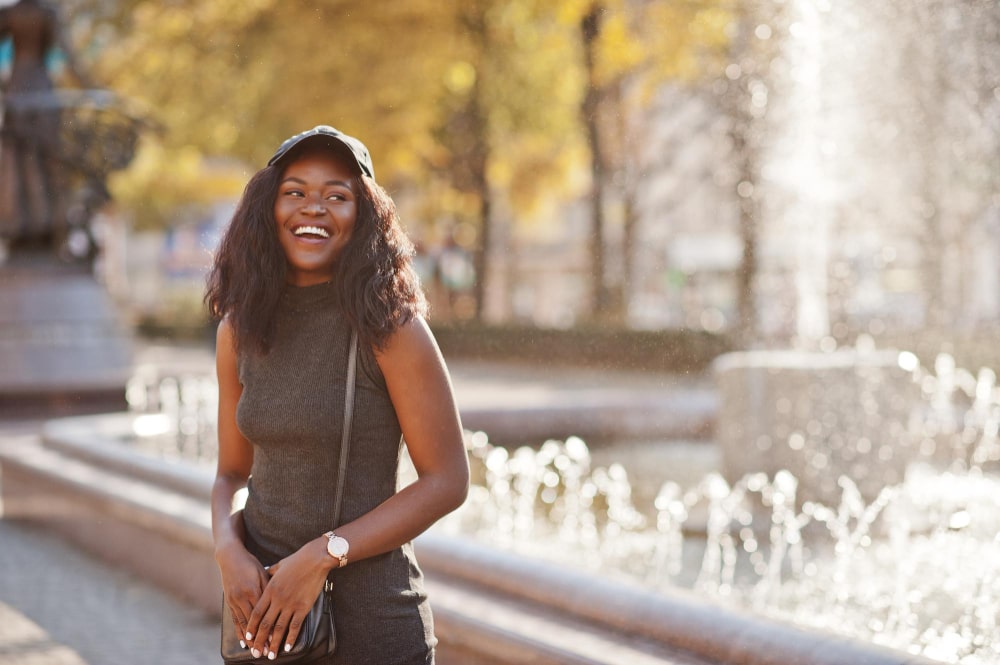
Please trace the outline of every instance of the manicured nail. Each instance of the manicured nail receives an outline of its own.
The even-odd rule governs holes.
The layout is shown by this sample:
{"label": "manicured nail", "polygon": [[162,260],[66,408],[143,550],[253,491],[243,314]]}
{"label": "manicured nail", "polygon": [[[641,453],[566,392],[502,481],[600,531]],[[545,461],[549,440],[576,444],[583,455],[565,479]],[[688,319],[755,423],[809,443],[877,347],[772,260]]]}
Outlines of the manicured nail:
{"label": "manicured nail", "polygon": [[268,657],[269,660],[275,660],[276,656],[276,654],[274,651],[270,651],[272,652],[269,652]]}
{"label": "manicured nail", "polygon": [[246,640],[249,641],[253,639],[253,634],[248,631],[245,636]]}
{"label": "manicured nail", "polygon": [[241,649],[242,648],[246,649],[246,643],[243,641],[245,640],[240,640]]}
{"label": "manicured nail", "polygon": [[291,651],[293,645],[286,643],[284,647],[284,650],[286,653]]}
{"label": "manicured nail", "polygon": [[261,656],[261,652],[257,649],[256,648],[252,649],[252,654],[254,658],[258,658]]}

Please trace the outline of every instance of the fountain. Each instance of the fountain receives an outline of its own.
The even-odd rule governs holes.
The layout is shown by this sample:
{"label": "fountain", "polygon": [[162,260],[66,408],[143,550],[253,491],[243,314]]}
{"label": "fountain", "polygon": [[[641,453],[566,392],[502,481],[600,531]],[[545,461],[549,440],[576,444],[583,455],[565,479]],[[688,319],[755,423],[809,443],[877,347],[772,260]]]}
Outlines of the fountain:
{"label": "fountain", "polygon": [[[720,469],[686,485],[667,479],[653,488],[633,486],[625,464],[596,465],[586,444],[576,436],[512,450],[491,444],[484,433],[467,433],[474,483],[466,506],[439,522],[432,533],[465,539],[594,574],[629,587],[672,593],[680,588],[754,614],[953,663],[988,663],[1000,658],[1000,605],[1000,389],[991,370],[973,374],[957,367],[949,356],[941,355],[932,369],[922,367],[911,354],[867,351],[859,355],[893,359],[864,376],[863,390],[845,389],[865,400],[880,392],[886,371],[908,388],[905,405],[895,404],[890,427],[876,417],[853,437],[851,421],[826,422],[821,401],[813,405],[823,429],[788,433],[780,459],[801,458],[795,470],[751,471],[730,479]],[[214,390],[210,379],[139,375],[127,390],[136,412],[152,410],[134,420],[129,440],[149,454],[211,463],[216,451],[212,434]],[[819,436],[839,431],[844,437],[816,477],[808,474],[820,449]],[[907,456],[878,457],[886,436],[908,441]],[[857,480],[848,461],[866,458],[869,472]],[[638,492],[656,499],[647,505],[636,501]],[[817,483],[817,478],[831,478],[835,489]],[[855,359],[858,350],[839,352]]]}

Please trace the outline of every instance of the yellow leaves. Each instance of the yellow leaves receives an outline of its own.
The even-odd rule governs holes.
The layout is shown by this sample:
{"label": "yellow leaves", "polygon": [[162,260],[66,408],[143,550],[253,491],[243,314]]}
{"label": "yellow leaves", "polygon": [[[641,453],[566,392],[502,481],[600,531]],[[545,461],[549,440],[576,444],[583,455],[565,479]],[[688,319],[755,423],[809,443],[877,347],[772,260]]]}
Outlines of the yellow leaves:
{"label": "yellow leaves", "polygon": [[595,0],[562,0],[555,3],[555,15],[559,22],[565,25],[571,26],[576,29],[583,15],[595,4]]}
{"label": "yellow leaves", "polygon": [[467,94],[475,83],[476,79],[476,73],[475,69],[471,63],[464,61],[456,61],[449,66],[445,74],[445,85],[452,94],[461,95]]}
{"label": "yellow leaves", "polygon": [[696,12],[692,19],[688,24],[688,30],[692,39],[698,43],[707,47],[725,47],[729,42],[728,29],[734,19],[731,11],[720,7],[707,7]]}
{"label": "yellow leaves", "polygon": [[628,25],[629,19],[623,11],[607,13],[601,25],[597,46],[598,55],[597,62],[597,75],[599,84],[607,83],[624,73],[636,69],[647,57],[647,50]]}
{"label": "yellow leaves", "polygon": [[142,141],[136,157],[128,170],[113,174],[109,181],[109,187],[115,200],[124,208],[130,210],[137,228],[152,228],[168,226],[177,221],[180,209],[209,204],[219,201],[232,200],[238,197],[249,174],[235,162],[215,160],[211,163],[203,158],[200,151],[193,147],[169,148],[155,141],[147,139]]}
{"label": "yellow leaves", "polygon": [[128,19],[100,53],[98,78],[125,96],[148,103],[165,129],[159,154],[145,153],[116,189],[141,207],[140,184],[156,189],[153,198],[197,199],[206,190],[194,187],[200,167],[187,161],[190,147],[205,155],[229,154],[259,166],[288,134],[319,123],[333,124],[364,139],[372,151],[380,181],[405,184],[433,200],[426,208],[462,218],[475,217],[477,205],[450,177],[474,144],[464,135],[454,136],[452,121],[478,104],[483,125],[464,132],[479,132],[488,153],[490,183],[509,198],[516,217],[530,217],[552,200],[571,195],[586,152],[579,112],[586,81],[581,60],[580,19],[596,5],[604,9],[596,45],[597,84],[608,87],[624,79],[647,91],[667,81],[698,76],[706,53],[724,47],[728,12],[718,0],[479,0],[456,3],[428,0],[364,3],[342,0],[282,4],[275,0],[119,0],[130,8]]}

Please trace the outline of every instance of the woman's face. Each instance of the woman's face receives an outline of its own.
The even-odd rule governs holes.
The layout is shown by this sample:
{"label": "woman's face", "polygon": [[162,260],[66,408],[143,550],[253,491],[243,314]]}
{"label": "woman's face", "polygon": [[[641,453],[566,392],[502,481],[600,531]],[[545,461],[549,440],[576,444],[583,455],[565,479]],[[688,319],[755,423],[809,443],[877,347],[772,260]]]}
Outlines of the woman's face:
{"label": "woman's face", "polygon": [[297,286],[307,286],[330,281],[333,277],[335,264],[353,232],[357,215],[357,187],[353,171],[349,165],[330,150],[312,150],[302,154],[287,165],[279,183],[274,212],[278,237],[288,263],[288,282]]}

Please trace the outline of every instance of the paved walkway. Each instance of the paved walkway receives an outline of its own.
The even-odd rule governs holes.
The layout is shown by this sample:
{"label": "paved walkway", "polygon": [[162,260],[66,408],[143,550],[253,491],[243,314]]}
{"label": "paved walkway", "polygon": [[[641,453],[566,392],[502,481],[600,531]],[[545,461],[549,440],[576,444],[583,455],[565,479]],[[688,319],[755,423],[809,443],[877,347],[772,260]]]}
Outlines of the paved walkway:
{"label": "paved walkway", "polygon": [[187,665],[218,662],[218,625],[216,620],[127,573],[114,570],[54,536],[28,524],[0,520],[0,663],[8,665]]}

